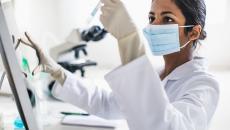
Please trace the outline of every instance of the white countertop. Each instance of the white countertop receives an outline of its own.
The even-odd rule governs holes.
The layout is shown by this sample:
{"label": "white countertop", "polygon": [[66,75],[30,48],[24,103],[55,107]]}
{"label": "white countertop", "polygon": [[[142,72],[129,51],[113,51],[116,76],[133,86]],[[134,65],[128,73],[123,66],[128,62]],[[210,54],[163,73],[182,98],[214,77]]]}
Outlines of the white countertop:
{"label": "white countertop", "polygon": [[[80,109],[73,105],[55,100],[54,100],[50,98],[46,101],[45,98],[40,102],[39,108],[41,117],[45,128],[45,130],[79,130],[110,130],[107,128],[94,128],[92,127],[74,126],[61,125],[61,120],[64,116],[60,114],[61,111],[82,112],[84,111]],[[0,113],[3,113],[3,117],[5,130],[13,130],[13,122],[15,118],[19,116],[16,105],[12,97],[5,97],[0,95]],[[97,69],[93,68],[89,68],[86,72],[86,78],[88,79],[99,87],[102,87],[106,89],[110,89],[109,88],[107,84],[104,80],[104,74],[105,74],[110,71],[108,70],[97,71]],[[121,121],[121,125],[120,125],[115,129],[118,130],[126,130],[128,129],[127,125],[125,121]]]}
{"label": "white countertop", "polygon": [[[70,104],[65,103],[58,101],[52,100],[48,100],[50,101],[42,101],[40,110],[43,110],[38,114],[40,115],[40,119],[42,119],[45,130],[79,130],[112,130],[108,128],[96,128],[92,127],[74,126],[62,125],[61,122],[61,120],[64,116],[60,114],[61,111],[76,112],[84,112],[84,111]],[[18,117],[18,114],[17,109],[15,103],[13,99],[8,97],[9,98],[1,97],[0,95],[0,113],[3,113],[3,117],[4,125],[5,130],[13,130],[13,122],[16,117]],[[127,127],[125,121],[121,121],[121,125],[120,125],[115,129],[118,130],[123,130],[127,129]]]}

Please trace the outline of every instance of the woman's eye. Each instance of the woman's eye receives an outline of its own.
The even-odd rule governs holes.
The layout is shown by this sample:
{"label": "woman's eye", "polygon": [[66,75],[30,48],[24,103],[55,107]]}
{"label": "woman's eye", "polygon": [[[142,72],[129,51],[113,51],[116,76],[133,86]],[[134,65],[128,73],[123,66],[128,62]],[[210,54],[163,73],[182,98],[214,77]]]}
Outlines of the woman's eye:
{"label": "woman's eye", "polygon": [[163,22],[167,24],[168,23],[173,23],[175,21],[173,19],[169,17],[165,17],[163,21],[165,21]]}
{"label": "woman's eye", "polygon": [[155,19],[155,17],[151,16],[149,16],[149,24],[153,23]]}

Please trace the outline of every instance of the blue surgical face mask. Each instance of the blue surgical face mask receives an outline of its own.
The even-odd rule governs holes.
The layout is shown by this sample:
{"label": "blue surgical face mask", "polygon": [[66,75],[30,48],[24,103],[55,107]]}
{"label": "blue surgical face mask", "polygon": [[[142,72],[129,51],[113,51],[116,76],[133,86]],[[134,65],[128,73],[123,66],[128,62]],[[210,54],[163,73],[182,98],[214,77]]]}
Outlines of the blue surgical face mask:
{"label": "blue surgical face mask", "polygon": [[180,45],[179,34],[179,27],[192,27],[195,25],[182,26],[178,26],[178,24],[171,24],[169,25],[148,25],[145,29],[144,27],[143,32],[148,41],[150,48],[153,54],[153,55],[160,56],[169,54],[173,53],[178,52],[183,48],[187,46],[190,42],[191,41],[189,41],[181,47]]}

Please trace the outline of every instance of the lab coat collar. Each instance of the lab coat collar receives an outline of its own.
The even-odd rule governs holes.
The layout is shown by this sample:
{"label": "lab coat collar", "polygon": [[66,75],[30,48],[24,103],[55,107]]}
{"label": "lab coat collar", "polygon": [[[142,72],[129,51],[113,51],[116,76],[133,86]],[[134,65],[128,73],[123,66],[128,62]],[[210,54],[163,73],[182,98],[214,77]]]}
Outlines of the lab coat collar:
{"label": "lab coat collar", "polygon": [[186,75],[198,70],[204,71],[208,69],[208,67],[206,59],[202,57],[197,57],[199,56],[195,57],[192,60],[185,63],[178,67],[174,70],[166,77],[164,78],[163,83],[165,83],[169,80],[178,80],[182,78]]}

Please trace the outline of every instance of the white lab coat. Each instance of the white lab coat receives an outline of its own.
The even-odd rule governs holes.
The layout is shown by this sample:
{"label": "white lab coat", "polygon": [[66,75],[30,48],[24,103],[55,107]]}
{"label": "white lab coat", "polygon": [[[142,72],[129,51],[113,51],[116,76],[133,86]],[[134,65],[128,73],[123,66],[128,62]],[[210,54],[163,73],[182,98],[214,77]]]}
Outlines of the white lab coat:
{"label": "white lab coat", "polygon": [[68,102],[84,109],[90,113],[109,119],[120,118],[124,118],[127,120],[130,130],[203,130],[207,130],[210,121],[215,111],[217,105],[219,94],[218,84],[213,76],[206,72],[206,66],[203,58],[196,58],[178,67],[162,81],[160,80],[159,75],[154,69],[153,65],[145,55],[127,64],[116,69],[105,76],[106,81],[107,81],[112,89],[112,91],[106,91],[95,86],[87,84],[88,83],[81,79],[76,79],[76,76],[69,73],[67,75],[67,79],[62,87],[57,81],[53,90],[53,95],[62,100]]}
{"label": "white lab coat", "polygon": [[66,80],[63,86],[56,82],[52,91],[54,96],[66,102],[68,102],[82,108],[90,113],[109,119],[125,118],[127,120],[130,130],[207,130],[210,121],[215,111],[218,102],[219,92],[219,86],[214,77],[207,72],[207,67],[203,58],[196,58],[178,67],[172,72],[162,81],[160,80],[159,75],[155,70],[152,64],[145,55],[145,48],[140,34],[136,31],[118,40],[118,45],[121,57],[122,65],[105,76],[106,80],[112,89],[112,91],[107,91],[89,83],[83,79],[77,79],[75,75],[68,73]]}

